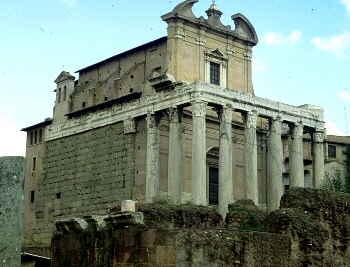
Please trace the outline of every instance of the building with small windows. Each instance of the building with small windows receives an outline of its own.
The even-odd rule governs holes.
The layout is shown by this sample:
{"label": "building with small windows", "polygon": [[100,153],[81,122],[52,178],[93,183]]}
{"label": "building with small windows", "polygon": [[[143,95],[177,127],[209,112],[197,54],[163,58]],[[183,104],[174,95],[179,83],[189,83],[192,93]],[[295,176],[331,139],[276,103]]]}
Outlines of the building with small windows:
{"label": "building with small windows", "polygon": [[52,119],[24,129],[28,133],[25,193],[25,247],[49,247],[55,220],[75,216],[102,214],[122,200],[131,199],[141,202],[153,202],[159,200],[166,200],[177,204],[190,202],[196,205],[216,205],[221,214],[225,215],[229,203],[239,199],[251,199],[258,205],[269,210],[277,209],[285,185],[318,187],[324,175],[324,121],[322,109],[313,105],[294,106],[255,96],[252,81],[252,49],[259,43],[255,28],[243,14],[232,15],[233,26],[222,25],[221,19],[222,13],[215,3],[206,11],[207,18],[194,16],[191,8],[199,0],[188,0],[180,3],[170,12],[161,17],[168,26],[168,35],[78,70],[79,79],[64,71],[56,79],[56,97]]}
{"label": "building with small windows", "polygon": [[325,154],[325,175],[329,177],[335,177],[337,176],[344,177],[348,175],[347,170],[347,162],[348,158],[347,153],[349,151],[350,143],[350,136],[340,136],[328,135],[326,139],[325,148],[326,153]]}

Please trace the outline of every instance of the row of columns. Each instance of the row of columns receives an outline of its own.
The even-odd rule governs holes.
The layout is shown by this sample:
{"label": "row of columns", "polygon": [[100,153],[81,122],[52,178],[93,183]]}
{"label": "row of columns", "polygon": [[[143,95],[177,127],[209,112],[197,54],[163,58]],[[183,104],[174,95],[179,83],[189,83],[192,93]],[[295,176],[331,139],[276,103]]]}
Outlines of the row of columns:
{"label": "row of columns", "polygon": [[[202,101],[193,101],[192,106],[192,114],[193,118],[192,127],[192,203],[196,205],[207,205],[207,167],[206,156],[207,152],[206,139],[206,121],[207,103]],[[229,203],[233,203],[233,159],[232,136],[232,125],[233,109],[229,105],[218,109],[218,116],[220,121],[219,140],[219,210],[220,214],[226,214]],[[283,183],[282,179],[283,169],[282,118],[278,117],[270,120],[270,129],[267,144],[267,160],[268,192],[267,205],[270,210],[277,209],[283,192]],[[168,183],[168,191],[169,199],[175,203],[181,203],[183,162],[182,119],[182,110],[174,107],[168,110],[170,124],[169,129]],[[246,197],[258,205],[258,174],[257,125],[258,113],[253,111],[245,114],[245,133],[246,145],[245,149]],[[147,120],[146,191],[145,202],[152,202],[159,192],[159,128],[157,124],[157,115],[148,113]],[[292,139],[290,147],[290,177],[292,186],[304,187],[304,166],[303,137],[304,129],[301,123],[291,124]],[[319,188],[320,180],[324,176],[323,133],[315,133],[313,146],[314,164],[314,186]]]}

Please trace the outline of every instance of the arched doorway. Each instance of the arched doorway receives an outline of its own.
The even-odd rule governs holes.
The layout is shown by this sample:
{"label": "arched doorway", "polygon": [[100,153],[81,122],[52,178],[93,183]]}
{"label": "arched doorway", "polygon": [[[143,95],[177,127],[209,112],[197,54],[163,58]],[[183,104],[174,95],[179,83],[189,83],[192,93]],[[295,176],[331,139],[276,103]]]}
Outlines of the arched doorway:
{"label": "arched doorway", "polygon": [[218,167],[219,159],[219,148],[217,147],[212,147],[207,153],[207,163],[208,177],[207,181],[208,187],[208,201],[209,205],[218,205],[219,199],[219,165]]}

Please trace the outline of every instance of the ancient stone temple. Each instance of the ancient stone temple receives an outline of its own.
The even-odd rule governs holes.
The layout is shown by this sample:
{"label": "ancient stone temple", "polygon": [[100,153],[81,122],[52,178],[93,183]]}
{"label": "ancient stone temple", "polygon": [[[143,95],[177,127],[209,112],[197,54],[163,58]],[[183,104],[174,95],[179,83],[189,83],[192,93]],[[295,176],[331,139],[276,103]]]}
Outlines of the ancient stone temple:
{"label": "ancient stone temple", "polygon": [[29,248],[40,248],[49,246],[55,220],[75,216],[104,214],[106,210],[122,200],[130,199],[142,202],[167,201],[177,204],[190,202],[197,205],[216,205],[221,215],[226,213],[228,204],[240,199],[251,199],[258,205],[269,210],[277,209],[284,190],[287,186],[318,187],[324,175],[324,122],[322,109],[311,105],[293,106],[255,96],[252,81],[252,48],[258,44],[258,38],[253,26],[243,14],[232,15],[234,27],[221,24],[222,13],[215,3],[206,11],[207,18],[194,16],[191,8],[199,0],[188,0],[179,4],[161,19],[168,24],[168,35],[79,70],[79,80],[67,72],[62,72],[55,81],[57,85],[53,118],[24,129],[28,133],[25,190],[25,246]]}

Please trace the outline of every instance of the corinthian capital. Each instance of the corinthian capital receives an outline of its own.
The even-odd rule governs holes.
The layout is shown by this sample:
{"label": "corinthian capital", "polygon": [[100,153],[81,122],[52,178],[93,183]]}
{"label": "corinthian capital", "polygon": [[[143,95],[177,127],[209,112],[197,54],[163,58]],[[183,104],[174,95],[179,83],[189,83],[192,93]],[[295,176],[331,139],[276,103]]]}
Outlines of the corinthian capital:
{"label": "corinthian capital", "polygon": [[314,133],[314,142],[319,143],[323,143],[325,138],[325,133],[320,131],[318,131]]}
{"label": "corinthian capital", "polygon": [[303,124],[300,122],[293,124],[292,133],[292,137],[295,138],[303,138],[304,130]]}
{"label": "corinthian capital", "polygon": [[152,129],[152,128],[156,128],[157,124],[157,122],[156,115],[151,113],[148,113],[147,116],[146,120],[147,122],[147,128]]}
{"label": "corinthian capital", "polygon": [[246,114],[246,128],[255,128],[257,127],[257,123],[258,113],[255,111],[251,111]]}
{"label": "corinthian capital", "polygon": [[179,122],[181,120],[182,110],[176,107],[170,107],[168,110],[168,114],[169,120],[172,124],[172,122],[175,123]]}
{"label": "corinthian capital", "polygon": [[207,103],[203,101],[196,101],[192,102],[192,113],[194,117],[205,117],[207,112]]}
{"label": "corinthian capital", "polygon": [[270,123],[270,131],[281,135],[282,133],[282,122],[283,122],[282,118],[278,116],[279,117],[271,118]]}

